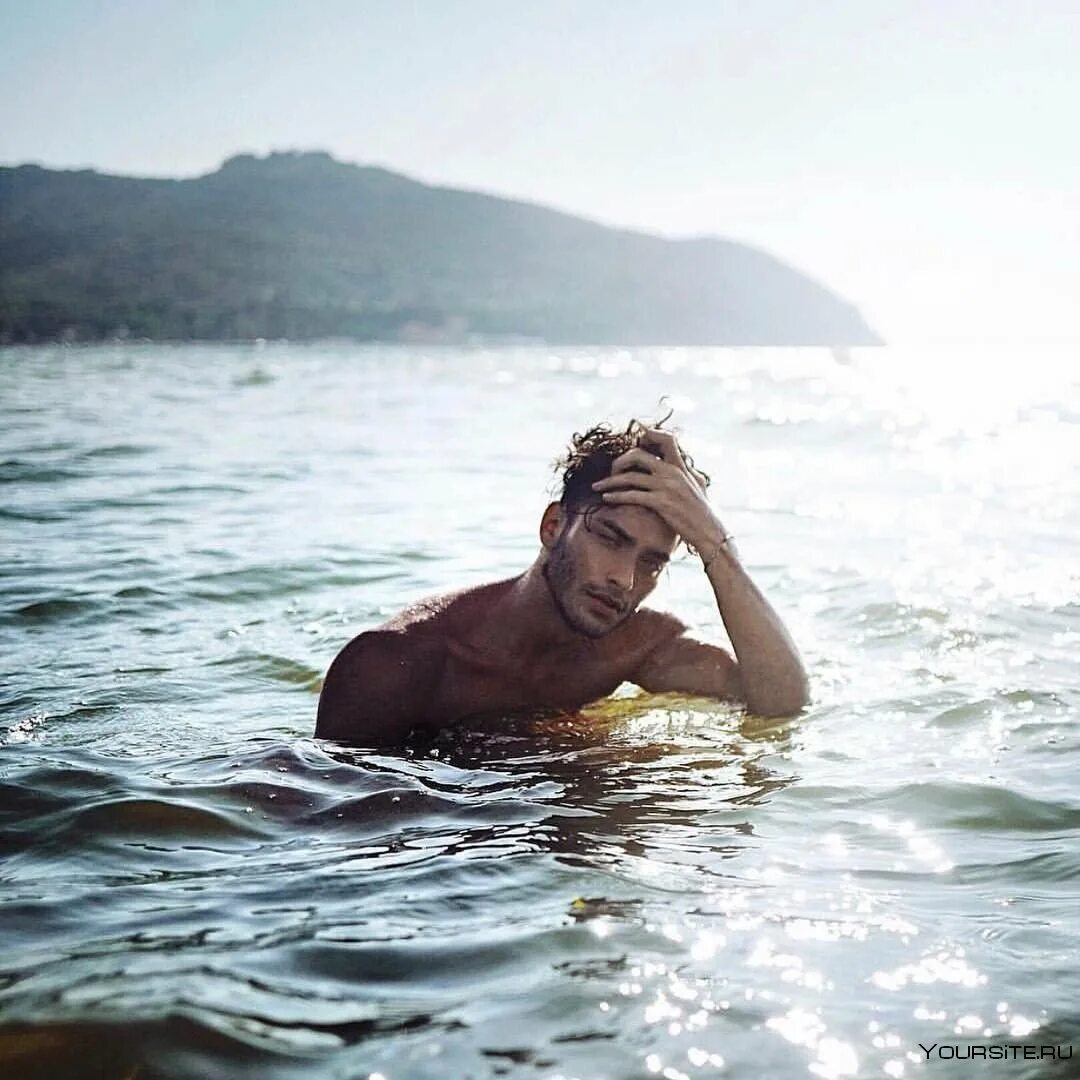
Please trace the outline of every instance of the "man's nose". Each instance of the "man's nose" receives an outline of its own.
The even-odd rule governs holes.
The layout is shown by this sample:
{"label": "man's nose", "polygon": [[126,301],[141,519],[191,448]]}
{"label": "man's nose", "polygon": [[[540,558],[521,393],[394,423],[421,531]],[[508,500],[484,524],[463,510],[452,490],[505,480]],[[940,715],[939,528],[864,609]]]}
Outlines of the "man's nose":
{"label": "man's nose", "polygon": [[635,566],[632,559],[626,560],[615,560],[608,566],[608,582],[622,591],[629,592],[633,590],[635,579]]}

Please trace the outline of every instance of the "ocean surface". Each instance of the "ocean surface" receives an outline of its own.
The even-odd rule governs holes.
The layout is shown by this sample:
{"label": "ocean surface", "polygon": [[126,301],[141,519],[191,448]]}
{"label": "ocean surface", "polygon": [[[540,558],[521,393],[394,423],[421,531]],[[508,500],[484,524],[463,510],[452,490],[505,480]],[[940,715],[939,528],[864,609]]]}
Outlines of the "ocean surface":
{"label": "ocean surface", "polygon": [[[578,350],[264,345],[10,349],[0,355],[0,1077],[309,1079],[510,1078],[1066,1077],[1080,1075],[1080,989],[1080,360],[1074,351]],[[313,739],[318,687],[329,661],[348,639],[425,594],[518,573],[533,559],[555,459],[571,434],[601,419],[658,418],[668,406],[750,571],[785,619],[812,675],[813,704],[796,719],[769,723],[709,701],[638,696],[628,687],[574,719],[467,727],[397,752],[371,752]],[[680,613],[705,640],[726,640],[699,564],[686,556],[670,568],[650,603]]]}

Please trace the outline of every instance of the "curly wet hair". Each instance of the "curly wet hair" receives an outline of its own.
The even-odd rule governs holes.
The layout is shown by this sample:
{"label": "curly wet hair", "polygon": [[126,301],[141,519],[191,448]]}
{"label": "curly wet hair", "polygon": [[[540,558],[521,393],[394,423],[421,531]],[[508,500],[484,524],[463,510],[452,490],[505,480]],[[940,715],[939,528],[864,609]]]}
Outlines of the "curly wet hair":
{"label": "curly wet hair", "polygon": [[[649,425],[633,418],[623,430],[616,430],[606,423],[600,423],[580,433],[575,433],[565,454],[556,460],[554,467],[561,480],[560,504],[569,512],[580,512],[603,504],[602,500],[592,489],[592,483],[611,475],[614,460],[633,448],[640,447],[655,456],[660,456],[649,443],[648,432],[650,428],[660,428],[671,416],[670,411],[661,421]],[[706,488],[710,482],[709,477],[694,467],[693,459],[680,449],[685,465],[701,479]]]}

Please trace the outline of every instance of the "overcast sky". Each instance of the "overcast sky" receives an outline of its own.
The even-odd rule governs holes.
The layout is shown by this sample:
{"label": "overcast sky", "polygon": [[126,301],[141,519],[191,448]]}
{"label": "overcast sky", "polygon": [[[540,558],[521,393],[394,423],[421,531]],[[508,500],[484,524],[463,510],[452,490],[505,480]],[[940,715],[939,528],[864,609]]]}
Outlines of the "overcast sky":
{"label": "overcast sky", "polygon": [[0,0],[0,161],[161,176],[198,176],[239,150],[324,149],[347,161],[378,164],[429,181],[529,199],[606,222],[671,235],[715,234],[763,247],[843,293],[891,340],[1080,340],[1080,0],[933,0],[884,3],[877,0],[414,0]]}

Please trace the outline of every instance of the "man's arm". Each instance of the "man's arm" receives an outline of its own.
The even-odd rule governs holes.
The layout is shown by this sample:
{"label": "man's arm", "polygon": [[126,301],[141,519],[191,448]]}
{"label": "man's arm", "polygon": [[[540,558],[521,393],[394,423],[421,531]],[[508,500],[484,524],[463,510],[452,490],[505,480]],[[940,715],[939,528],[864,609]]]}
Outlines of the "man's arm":
{"label": "man's arm", "polygon": [[638,683],[646,689],[666,689],[744,701],[751,712],[764,716],[793,715],[809,702],[808,681],[799,654],[780,618],[742,566],[728,533],[708,505],[702,480],[690,471],[672,434],[655,429],[648,433],[656,454],[638,447],[615,460],[611,477],[593,484],[606,503],[646,506],[662,517],[701,556],[723,621],[735,652],[734,660],[726,651],[677,635],[657,647],[642,666]]}
{"label": "man's arm", "polygon": [[809,701],[807,677],[797,651],[779,617],[725,543],[724,552],[711,559],[707,573],[722,618],[735,650],[736,659],[725,649],[694,640],[685,633],[686,627],[671,616],[664,616],[668,628],[660,643],[651,651],[630,680],[649,692],[680,692],[745,703],[749,712],[765,717],[788,716],[799,712]]}
{"label": "man's arm", "polygon": [[763,716],[785,716],[797,713],[809,703],[808,679],[797,649],[780,618],[742,565],[730,540],[722,540],[711,555],[707,550],[702,555],[720,614],[738,659],[738,671],[743,700],[751,712]]}
{"label": "man's arm", "polygon": [[423,720],[437,686],[440,666],[437,655],[429,649],[420,648],[401,631],[368,631],[357,636],[342,649],[329,668],[320,696],[315,736],[371,746],[399,745],[405,741],[411,729]]}
{"label": "man's arm", "polygon": [[657,642],[628,680],[652,693],[677,692],[745,703],[738,664],[727,650],[695,640],[687,635],[687,627],[675,617],[665,613],[643,610],[639,616],[647,618],[649,635]]}

